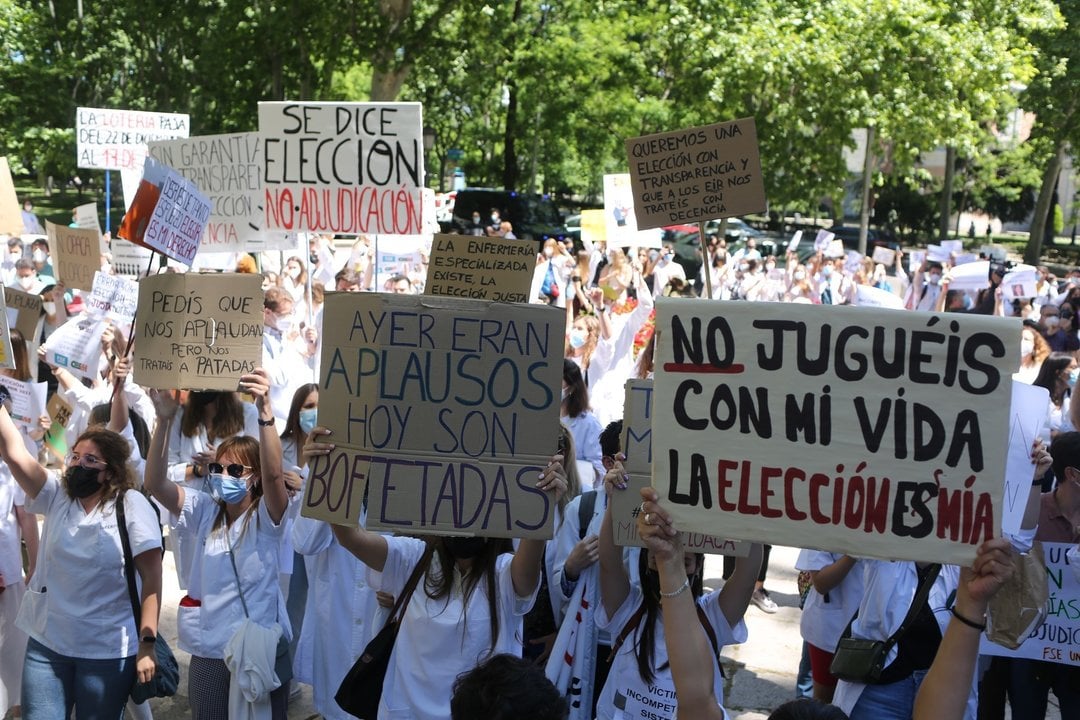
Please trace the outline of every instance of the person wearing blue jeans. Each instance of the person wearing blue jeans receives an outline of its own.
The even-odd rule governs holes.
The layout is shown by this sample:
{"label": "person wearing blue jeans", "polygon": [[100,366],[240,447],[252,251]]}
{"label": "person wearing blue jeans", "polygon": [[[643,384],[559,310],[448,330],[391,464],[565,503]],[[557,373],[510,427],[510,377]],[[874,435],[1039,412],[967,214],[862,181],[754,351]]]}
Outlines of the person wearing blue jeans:
{"label": "person wearing blue jeans", "polygon": [[[96,660],[66,656],[52,651],[32,638],[28,642],[24,665],[22,687],[23,698],[22,717],[26,720],[51,720],[70,717],[73,708],[79,708],[79,718],[118,718],[123,716],[123,710],[135,680],[135,654],[125,658]],[[120,708],[118,713],[105,713],[104,708]]]}

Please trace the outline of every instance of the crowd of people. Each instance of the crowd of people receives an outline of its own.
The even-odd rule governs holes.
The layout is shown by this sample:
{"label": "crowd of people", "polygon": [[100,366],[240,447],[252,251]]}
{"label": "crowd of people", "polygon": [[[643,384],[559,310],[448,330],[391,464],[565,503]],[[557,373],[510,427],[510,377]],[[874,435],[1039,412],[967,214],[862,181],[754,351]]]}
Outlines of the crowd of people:
{"label": "crowd of people", "polygon": [[[1078,376],[1080,270],[1060,283],[1043,269],[1036,296],[1006,302],[1000,288],[1005,269],[993,262],[984,289],[951,291],[949,263],[924,262],[908,276],[900,253],[890,267],[865,259],[762,255],[751,241],[730,253],[723,238],[713,238],[700,276],[689,278],[670,244],[646,250],[546,239],[537,255],[532,298],[566,311],[559,426],[548,429],[559,448],[536,483],[558,501],[553,540],[397,536],[340,526],[298,514],[307,466],[333,448],[333,434],[317,422],[325,292],[423,292],[426,252],[388,274],[378,271],[373,241],[311,236],[305,253],[236,258],[236,272],[264,272],[262,366],[242,377],[235,393],[142,388],[130,379],[128,328],[110,326],[102,338],[99,368],[90,381],[47,363],[35,349],[56,328],[86,309],[54,276],[47,241],[11,238],[1,272],[6,285],[43,296],[40,330],[32,339],[10,331],[16,366],[8,377],[44,382],[72,408],[63,458],[52,455],[43,439],[52,419],[18,422],[0,407],[0,713],[15,709],[30,720],[121,716],[126,707],[140,720],[152,716],[147,704],[128,703],[132,685],[153,676],[166,543],[184,593],[176,608],[179,647],[191,655],[185,693],[195,718],[286,717],[291,688],[310,684],[316,710],[325,718],[348,718],[333,698],[347,671],[391,616],[401,621],[378,704],[379,719],[513,718],[524,719],[724,718],[721,654],[726,645],[769,640],[749,637],[744,619],[751,604],[768,613],[778,609],[765,588],[768,545],[729,561],[721,588],[704,588],[704,556],[683,551],[669,515],[646,488],[637,525],[645,550],[615,544],[610,497],[627,489],[620,444],[625,381],[653,374],[655,297],[706,292],[717,299],[835,304],[856,302],[860,285],[894,293],[908,310],[996,313],[1025,319],[1016,379],[1048,388],[1051,406],[1046,434],[1032,449],[1033,519],[1026,537],[987,543],[971,568],[876,560],[804,549],[796,566],[808,577],[802,626],[812,698],[776,709],[773,718],[994,718],[1011,701],[1014,717],[1041,718],[1052,689],[1066,717],[1080,717],[1079,669],[1031,661],[975,662],[989,597],[1010,578],[1011,556],[1032,539],[1080,543],[1080,405],[1068,402]],[[841,635],[882,641],[907,624],[876,683],[839,681],[829,668]],[[135,613],[123,578],[128,562],[138,574],[139,602]],[[511,235],[494,212],[490,222],[474,219],[480,233]]]}

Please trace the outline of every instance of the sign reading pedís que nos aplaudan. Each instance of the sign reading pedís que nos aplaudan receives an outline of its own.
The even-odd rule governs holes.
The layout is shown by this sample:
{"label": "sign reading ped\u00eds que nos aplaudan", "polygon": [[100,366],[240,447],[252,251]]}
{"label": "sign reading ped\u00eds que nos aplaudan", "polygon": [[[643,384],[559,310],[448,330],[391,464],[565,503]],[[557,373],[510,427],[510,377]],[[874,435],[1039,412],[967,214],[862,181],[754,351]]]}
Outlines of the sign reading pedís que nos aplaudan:
{"label": "sign reading ped\u00eds que nos aplaudan", "polygon": [[263,295],[260,275],[240,273],[216,274],[164,273],[139,280],[136,332],[132,367],[134,380],[145,387],[202,390],[237,390],[240,376],[254,370],[262,363]]}
{"label": "sign reading ped\u00eds que nos aplaudan", "polygon": [[262,165],[264,228],[270,231],[413,235],[422,233],[422,189],[424,182],[421,105],[417,103],[351,103],[259,102],[259,131],[263,141]]}
{"label": "sign reading ped\u00eds que nos aplaudan", "polygon": [[[651,484],[652,470],[652,436],[653,380],[630,379],[626,382],[623,427],[621,442],[622,453],[627,457],[623,464],[628,476],[626,489],[614,492],[610,498],[612,513],[614,537],[617,545],[644,547],[637,530],[637,518],[641,501],[640,489]],[[681,532],[681,539],[684,550],[701,553],[745,556],[749,554],[750,543],[692,532]]]}
{"label": "sign reading ped\u00eds que nos aplaudan", "polygon": [[366,485],[368,528],[411,533],[551,538],[555,500],[535,487],[557,445],[565,313],[550,307],[376,293],[328,293],[324,308],[324,326],[337,331],[325,335],[321,362],[319,424],[331,428],[335,451],[311,460],[301,514],[352,526],[358,522]]}
{"label": "sign reading ped\u00eds que nos aplaudan", "polygon": [[766,203],[754,118],[745,118],[734,121],[627,139],[625,143],[629,162],[638,230],[684,223],[691,223],[764,211]]}
{"label": "sign reading ped\u00eds que nos aplaudan", "polygon": [[666,299],[657,301],[658,353],[653,430],[654,485],[681,529],[705,532],[718,528],[729,537],[893,559],[970,564],[980,543],[999,532],[1012,377],[1021,329],[1015,320],[978,315],[916,313],[875,308],[831,307]]}

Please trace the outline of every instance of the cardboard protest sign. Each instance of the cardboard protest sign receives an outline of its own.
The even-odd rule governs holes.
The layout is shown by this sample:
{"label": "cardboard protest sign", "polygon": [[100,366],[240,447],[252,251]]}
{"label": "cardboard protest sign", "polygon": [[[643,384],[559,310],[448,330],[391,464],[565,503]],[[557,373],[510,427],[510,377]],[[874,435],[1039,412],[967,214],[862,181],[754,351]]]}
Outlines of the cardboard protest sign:
{"label": "cardboard protest sign", "polygon": [[91,229],[96,231],[100,237],[101,231],[101,227],[96,202],[90,202],[74,207],[74,222],[76,227],[84,229]]}
{"label": "cardboard protest sign", "polygon": [[84,300],[88,314],[109,320],[121,327],[126,328],[132,325],[136,313],[138,298],[138,284],[134,281],[118,275],[108,275],[99,271],[94,276],[91,293]]}
{"label": "cardboard protest sign", "polygon": [[662,243],[662,232],[658,230],[649,230],[639,229],[635,209],[633,187],[630,174],[606,174],[603,179],[604,193],[604,207],[603,211],[604,227],[603,237],[612,246],[629,246],[659,248]]}
{"label": "cardboard protest sign", "polygon": [[793,235],[791,239],[788,244],[786,252],[790,253],[797,252],[798,247],[801,241],[803,232],[802,230],[797,230]]}
{"label": "cardboard protest sign", "polygon": [[124,217],[118,232],[119,237],[160,253],[190,267],[198,250],[205,226],[210,217],[211,201],[193,184],[173,169],[147,156],[136,197]]}
{"label": "cardboard protest sign", "polygon": [[14,327],[19,330],[27,341],[32,341],[38,338],[37,331],[42,315],[42,299],[39,295],[22,292],[5,286],[3,307],[6,311],[5,316],[9,327]]}
{"label": "cardboard protest sign", "polygon": [[1013,380],[1010,408],[1008,449],[1001,524],[1003,532],[1015,534],[1019,532],[1032,483],[1031,449],[1033,443],[1045,426],[1049,407],[1049,393],[1047,389]]}
{"label": "cardboard protest sign", "polygon": [[908,256],[909,258],[909,272],[915,273],[927,259],[927,255],[926,251],[918,251],[911,251]]}
{"label": "cardboard protest sign", "polygon": [[889,248],[881,246],[877,246],[873,248],[872,258],[875,263],[884,265],[888,267],[894,265],[896,258],[896,252]]}
{"label": "cardboard protest sign", "polygon": [[904,309],[903,299],[894,293],[871,286],[865,285],[857,285],[853,305],[863,307],[878,307],[895,309],[900,310]]}
{"label": "cardboard protest sign", "polygon": [[862,266],[862,263],[864,256],[856,251],[852,250],[844,252],[845,262],[844,266],[846,271],[852,274],[856,273]]}
{"label": "cardboard protest sign", "polygon": [[654,483],[667,509],[683,529],[706,533],[720,527],[728,537],[893,559],[970,564],[980,543],[998,533],[1013,373],[1019,352],[1020,326],[1018,320],[977,315],[911,313],[877,308],[729,302],[658,298],[656,322],[659,339],[653,411]]}
{"label": "cardboard protest sign", "polygon": [[22,235],[24,231],[24,226],[21,209],[15,189],[7,158],[0,155],[0,233],[5,233],[13,236]]}
{"label": "cardboard protest sign", "polygon": [[1080,667],[1080,611],[1077,600],[1080,596],[1080,583],[1066,554],[1075,544],[1046,542],[1042,544],[1048,581],[1047,620],[1018,649],[1011,650],[991,642],[983,635],[980,641],[979,654],[1039,660]]}
{"label": "cardboard protest sign", "polygon": [[152,141],[189,136],[191,120],[187,114],[180,114],[91,108],[79,107],[76,116],[77,148],[77,167],[87,169],[140,171],[147,153],[147,143]]}
{"label": "cardboard protest sign", "polygon": [[1039,279],[1039,272],[1035,267],[1028,265],[1016,265],[1007,272],[1003,277],[1001,285],[1005,299],[1031,298],[1037,295],[1037,286]]}
{"label": "cardboard protest sign", "polygon": [[57,225],[46,220],[46,228],[50,249],[54,260],[57,279],[62,282],[69,288],[89,291],[92,287],[94,275],[101,269],[100,237],[96,230],[75,228]]}
{"label": "cardboard protest sign", "polygon": [[832,239],[830,242],[824,253],[825,257],[834,259],[837,258],[841,258],[845,256],[845,249],[842,240],[838,239]]}
{"label": "cardboard protest sign", "polygon": [[558,444],[559,405],[565,313],[550,307],[378,293],[329,293],[324,304],[324,327],[336,329],[324,335],[320,374],[319,422],[333,431],[335,451],[311,461],[301,514],[351,526],[357,523],[367,485],[367,528],[416,533],[549,538],[553,535],[554,498],[534,487]]}
{"label": "cardboard protest sign", "polygon": [[[622,546],[645,547],[637,531],[636,519],[639,513],[641,500],[640,489],[651,484],[652,474],[652,434],[653,380],[632,380],[626,381],[623,428],[621,446],[626,459],[624,466],[629,477],[626,490],[614,492],[609,499],[611,505],[614,535],[616,544]],[[682,541],[685,549],[704,553],[743,556],[749,555],[749,543],[730,540],[714,536],[691,532],[682,532]]]}
{"label": "cardboard protest sign", "polygon": [[629,139],[626,143],[639,229],[657,228],[678,223],[690,223],[735,216],[766,210],[766,202],[754,118],[744,119]]}
{"label": "cardboard protest sign", "polygon": [[54,331],[44,343],[46,354],[45,363],[68,369],[79,378],[93,379],[97,376],[101,357],[101,338],[108,326],[109,322],[87,315],[81,315],[70,319]]}
{"label": "cardboard protest sign", "polygon": [[262,137],[263,229],[290,232],[377,233],[411,235],[422,233],[423,212],[424,158],[420,103],[353,103],[259,102],[259,132]]}
{"label": "cardboard protest sign", "polygon": [[25,427],[34,428],[38,426],[38,420],[45,412],[45,402],[47,391],[47,383],[43,382],[39,383],[18,380],[7,376],[0,375],[0,384],[7,388],[12,399],[12,405],[10,414],[13,420]]}
{"label": "cardboard protest sign", "polygon": [[814,246],[816,252],[824,252],[829,249],[835,237],[835,234],[824,230],[819,230],[815,237]]}
{"label": "cardboard protest sign", "polygon": [[606,242],[606,231],[605,210],[597,210],[582,210],[580,224],[582,242],[585,248],[590,250],[595,243]]}
{"label": "cardboard protest sign", "polygon": [[927,258],[931,261],[943,263],[949,263],[952,257],[952,252],[939,245],[933,244],[929,244],[927,248]]}
{"label": "cardboard protest sign", "polygon": [[190,274],[164,273],[139,280],[136,337],[133,364],[133,379],[143,387],[206,390],[237,390],[240,376],[254,370],[262,362],[263,308],[262,277],[256,274]]}
{"label": "cardboard protest sign", "polygon": [[71,418],[74,408],[69,404],[57,393],[50,398],[46,406],[46,411],[52,421],[51,425],[44,437],[46,447],[58,458],[62,460],[66,458],[68,447],[66,437],[66,428]]}
{"label": "cardboard protest sign", "polygon": [[[14,357],[9,328],[14,325],[13,316],[17,316],[17,312],[9,313],[9,312],[0,298],[0,333],[2,333],[2,337],[0,337],[0,368],[14,369],[16,366],[16,361]],[[32,342],[35,338],[32,336],[28,339]]]}
{"label": "cardboard protest sign", "polygon": [[434,239],[424,294],[452,297],[463,297],[500,302],[528,303],[530,289],[536,264],[535,244],[515,239],[437,234]]}
{"label": "cardboard protest sign", "polygon": [[111,266],[114,272],[127,278],[139,278],[147,275],[149,270],[152,274],[158,266],[154,261],[154,250],[119,239],[114,239],[112,243],[112,259]]}
{"label": "cardboard protest sign", "polygon": [[192,137],[149,143],[149,154],[160,162],[173,168],[196,186],[211,202],[211,211],[200,243],[200,253],[259,252],[265,250],[285,250],[295,246],[295,239],[288,240],[282,232],[263,232],[260,224],[263,218],[261,173],[262,169],[262,143],[257,132]]}

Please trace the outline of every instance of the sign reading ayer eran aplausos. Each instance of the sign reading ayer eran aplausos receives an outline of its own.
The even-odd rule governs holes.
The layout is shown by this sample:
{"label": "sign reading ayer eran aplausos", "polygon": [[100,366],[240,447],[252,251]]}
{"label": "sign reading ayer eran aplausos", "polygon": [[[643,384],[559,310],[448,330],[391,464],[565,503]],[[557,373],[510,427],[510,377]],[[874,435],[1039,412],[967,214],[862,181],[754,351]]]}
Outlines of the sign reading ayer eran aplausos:
{"label": "sign reading ayer eran aplausos", "polygon": [[656,330],[660,333],[653,408],[653,484],[681,530],[721,534],[727,537],[893,559],[970,564],[980,543],[998,534],[1007,444],[1011,382],[1020,335],[1016,320],[977,315],[935,314],[842,306],[830,307],[672,299],[657,300]]}
{"label": "sign reading ayer eran aplausos", "polygon": [[554,499],[535,486],[557,446],[565,312],[550,307],[376,293],[328,293],[324,308],[324,327],[336,329],[324,336],[320,373],[319,424],[331,429],[335,449],[328,455],[311,459],[301,514],[341,524],[356,525],[367,486],[367,528],[413,533],[549,538],[553,535]]}
{"label": "sign reading ayer eran aplausos", "polygon": [[630,170],[638,230],[642,230],[682,223],[689,223],[736,216],[766,210],[766,202],[754,118],[744,119],[625,140]]}

